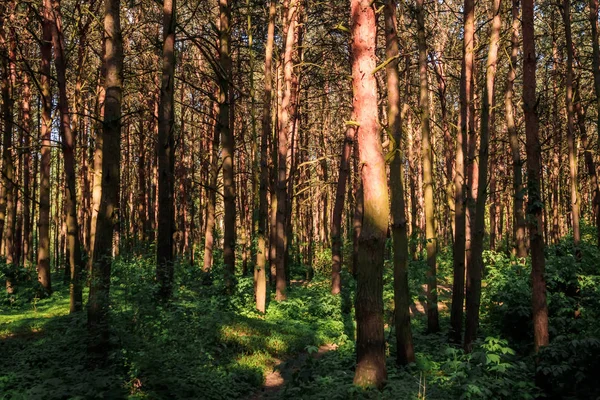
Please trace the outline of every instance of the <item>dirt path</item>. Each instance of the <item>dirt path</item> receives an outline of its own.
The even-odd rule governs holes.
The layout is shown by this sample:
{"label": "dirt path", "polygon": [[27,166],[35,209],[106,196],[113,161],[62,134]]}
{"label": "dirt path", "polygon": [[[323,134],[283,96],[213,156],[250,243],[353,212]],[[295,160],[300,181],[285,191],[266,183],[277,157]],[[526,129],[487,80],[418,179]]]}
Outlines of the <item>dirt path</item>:
{"label": "dirt path", "polygon": [[282,390],[285,384],[284,376],[291,375],[293,371],[303,365],[308,357],[318,360],[330,351],[336,350],[338,346],[334,344],[326,344],[319,347],[317,351],[311,354],[305,351],[292,358],[286,360],[274,359],[276,367],[265,376],[265,382],[261,391],[252,395],[248,400],[255,400],[272,399],[276,398],[278,393]]}
{"label": "dirt path", "polygon": [[[451,296],[452,288],[447,285],[438,283],[437,287],[439,296],[438,299],[438,309],[441,311],[448,309],[449,301],[445,301],[441,295],[445,293],[445,296],[450,297]],[[425,303],[420,301],[421,300],[417,300],[409,305],[410,309],[411,316],[415,316],[417,314],[426,314],[426,307]],[[422,285],[422,294],[425,295],[426,291],[426,285]]]}

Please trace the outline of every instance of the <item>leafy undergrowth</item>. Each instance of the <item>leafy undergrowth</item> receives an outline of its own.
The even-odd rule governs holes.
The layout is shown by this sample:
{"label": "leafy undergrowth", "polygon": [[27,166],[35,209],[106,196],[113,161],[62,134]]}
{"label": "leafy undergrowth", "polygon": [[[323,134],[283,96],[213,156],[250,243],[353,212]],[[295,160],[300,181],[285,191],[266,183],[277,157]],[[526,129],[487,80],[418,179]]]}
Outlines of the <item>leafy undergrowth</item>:
{"label": "leafy undergrowth", "polygon": [[[382,391],[359,389],[352,385],[355,364],[354,282],[351,276],[344,275],[341,297],[329,294],[329,271],[318,263],[313,282],[300,281],[290,286],[286,302],[269,301],[266,316],[255,312],[252,277],[239,278],[235,293],[226,297],[219,262],[211,276],[204,276],[196,266],[177,265],[173,300],[167,304],[157,304],[153,257],[128,255],[116,261],[113,271],[110,318],[112,329],[110,363],[106,368],[87,369],[85,313],[68,315],[68,288],[58,281],[53,296],[44,298],[30,277],[10,295],[0,299],[0,399],[257,399],[261,398],[302,399],[526,399],[541,397],[552,399],[598,398],[600,394],[595,371],[600,370],[600,256],[593,233],[585,230],[579,261],[571,238],[547,249],[547,280],[551,344],[541,351],[535,365],[532,348],[530,265],[522,264],[503,253],[486,251],[480,322],[480,337],[470,355],[447,343],[452,256],[447,250],[439,253],[441,334],[425,334],[426,316],[420,307],[411,307],[416,362],[403,368],[396,367],[393,321],[393,267],[387,261],[384,278],[384,299],[388,361],[388,382]],[[408,272],[413,303],[424,303],[425,261],[412,261]],[[274,370],[282,372],[277,387],[261,392],[267,375]],[[292,277],[301,279],[306,274],[306,266],[292,264]],[[317,356],[306,356],[325,344],[336,344]]]}
{"label": "leafy undergrowth", "polygon": [[223,283],[216,278],[221,272],[215,271],[213,285],[206,285],[206,279],[190,267],[178,266],[178,285],[172,302],[162,306],[155,302],[154,270],[151,258],[120,259],[115,265],[112,285],[110,366],[92,370],[86,367],[87,336],[84,313],[68,315],[68,288],[60,283],[55,284],[55,291],[51,297],[27,302],[12,302],[0,309],[0,399],[84,399],[99,398],[162,399],[226,399],[250,397],[263,386],[265,374],[293,355],[326,343],[344,344],[348,339],[342,311],[342,300],[329,294],[329,285],[326,281],[294,286],[288,291],[289,299],[283,303],[270,302],[265,316],[253,311],[253,278],[241,278],[232,297],[223,295]]}

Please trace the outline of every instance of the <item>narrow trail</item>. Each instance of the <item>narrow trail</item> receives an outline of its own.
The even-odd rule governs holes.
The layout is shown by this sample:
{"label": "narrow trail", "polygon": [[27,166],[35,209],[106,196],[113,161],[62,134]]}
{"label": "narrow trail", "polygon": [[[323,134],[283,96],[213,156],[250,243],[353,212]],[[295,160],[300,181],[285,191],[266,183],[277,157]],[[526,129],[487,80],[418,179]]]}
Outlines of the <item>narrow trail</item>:
{"label": "narrow trail", "polygon": [[[441,311],[448,309],[449,299],[451,296],[452,290],[451,286],[444,284],[438,283],[437,287],[439,296],[438,299],[438,309]],[[410,313],[413,317],[418,314],[426,314],[426,303],[419,300],[416,300],[410,304]],[[422,291],[421,293],[424,297],[426,293],[426,285],[422,285]],[[445,296],[448,299],[444,299]]]}
{"label": "narrow trail", "polygon": [[[286,378],[290,376],[297,370],[301,368],[309,357],[318,360],[331,351],[337,350],[338,346],[334,344],[326,344],[320,346],[316,352],[309,354],[306,350],[292,357],[285,359],[274,358],[273,363],[275,366],[271,371],[265,375],[265,381],[261,390],[248,397],[248,400],[262,400],[275,399],[285,386]],[[410,305],[411,315],[426,313],[426,306],[424,302],[417,300]],[[438,284],[438,290],[440,294],[444,293],[445,297],[450,297],[452,288],[448,285],[442,284]],[[444,310],[448,308],[447,302],[440,298],[438,304],[439,310]],[[294,285],[305,285],[309,283],[305,280],[296,280],[291,282]],[[426,292],[426,285],[423,285],[423,296]]]}
{"label": "narrow trail", "polygon": [[309,357],[317,360],[324,356],[325,354],[338,348],[338,346],[334,344],[326,344],[320,346],[316,352],[310,354],[305,351],[293,357],[284,360],[278,359],[274,359],[276,367],[265,376],[265,382],[261,390],[248,398],[250,400],[274,399],[284,387],[286,380],[284,377],[290,376],[303,365]]}

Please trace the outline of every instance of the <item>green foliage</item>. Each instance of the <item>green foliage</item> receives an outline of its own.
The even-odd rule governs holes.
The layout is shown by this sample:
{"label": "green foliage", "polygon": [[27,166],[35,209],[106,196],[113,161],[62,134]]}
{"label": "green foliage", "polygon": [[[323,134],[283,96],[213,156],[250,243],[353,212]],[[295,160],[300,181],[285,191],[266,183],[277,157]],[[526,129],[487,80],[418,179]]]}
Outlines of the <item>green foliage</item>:
{"label": "green foliage", "polygon": [[174,295],[171,303],[157,304],[154,257],[131,251],[113,262],[110,317],[112,334],[111,339],[110,365],[103,369],[87,369],[87,334],[84,312],[73,316],[68,315],[68,287],[59,282],[52,297],[29,303],[22,303],[0,311],[0,335],[3,353],[0,363],[0,399],[90,399],[94,398],[167,399],[223,399],[244,398],[262,386],[265,374],[280,363],[277,359],[289,357],[324,344],[347,341],[340,297],[331,295],[328,282],[319,281],[309,285],[290,287],[288,301],[279,303],[271,301],[265,317],[254,311],[253,278],[239,278],[234,295],[225,296],[221,264],[215,263],[209,285],[198,267],[180,263],[176,265]]}
{"label": "green foliage", "polygon": [[517,344],[518,348],[527,352],[526,347],[532,343],[531,304],[530,266],[520,264],[505,254],[486,250],[484,254],[485,274],[483,285],[481,305],[482,323],[489,324],[491,332],[499,332],[502,336]]}
{"label": "green foliage", "polygon": [[48,295],[37,279],[37,271],[33,268],[27,269],[20,265],[7,265],[5,257],[0,257],[0,282],[6,282],[10,281],[12,288],[12,294],[5,290],[0,290],[0,304],[7,306],[17,307],[25,305],[37,299],[42,298]]}
{"label": "green foliage", "polygon": [[533,399],[539,392],[533,383],[533,370],[530,365],[517,359],[513,350],[509,348],[505,340],[490,337],[476,347],[474,353],[466,354],[462,351],[451,347],[434,337],[419,337],[436,343],[435,353],[417,351],[417,362],[405,368],[400,368],[388,362],[388,381],[383,391],[357,389],[352,385],[355,351],[353,342],[348,342],[337,349],[321,356],[308,357],[295,367],[294,374],[280,393],[280,398],[325,399],[504,399],[512,398]]}
{"label": "green foliage", "polygon": [[[584,225],[583,240],[576,250],[571,236],[566,238],[556,245],[547,247],[546,272],[547,298],[549,314],[550,345],[540,351],[538,369],[546,392],[558,398],[594,398],[600,396],[596,379],[591,371],[600,369],[600,328],[597,324],[600,314],[600,251],[595,244],[595,235]],[[497,331],[510,340],[519,353],[526,354],[532,351],[533,331],[531,320],[531,309],[530,266],[520,264],[501,253],[487,252],[486,257],[486,273],[482,301],[482,320],[489,331]],[[581,257],[577,260],[575,251],[580,251]]]}
{"label": "green foliage", "polygon": [[313,262],[313,268],[315,275],[324,277],[328,277],[331,275],[332,261],[331,263],[332,257],[331,248],[319,247],[315,252]]}
{"label": "green foliage", "polygon": [[[216,251],[213,271],[204,275],[198,265],[176,262],[173,299],[166,303],[158,303],[153,248],[138,246],[114,261],[111,291],[111,348],[109,366],[90,370],[86,365],[87,337],[84,313],[68,316],[68,287],[55,278],[55,294],[45,299],[33,271],[2,267],[2,279],[10,276],[16,291],[3,299],[0,311],[0,338],[4,357],[0,358],[0,399],[86,399],[91,398],[170,399],[221,399],[250,398],[262,387],[265,375],[278,370],[285,382],[270,397],[312,399],[532,399],[543,394],[555,398],[597,398],[600,394],[593,370],[600,370],[600,330],[596,322],[600,317],[600,252],[595,245],[594,231],[583,225],[583,241],[576,250],[570,237],[547,249],[547,280],[551,343],[538,354],[537,371],[532,352],[530,264],[523,264],[501,252],[485,251],[479,339],[470,355],[448,344],[446,333],[426,334],[426,315],[411,306],[416,362],[406,367],[395,366],[393,262],[387,259],[384,270],[384,301],[388,362],[388,383],[382,391],[358,389],[352,384],[355,364],[355,326],[353,312],[355,281],[345,268],[342,272],[342,294],[336,297],[330,294],[331,252],[318,248],[314,257],[315,278],[310,282],[296,280],[288,289],[288,300],[276,303],[269,292],[266,315],[255,312],[253,277],[239,277],[234,293],[226,296],[222,255]],[[440,249],[437,257],[442,332],[447,331],[452,273],[451,249]],[[423,258],[409,261],[409,285],[412,302],[424,304],[427,265]],[[303,279],[308,269],[294,249],[289,261],[292,279]],[[338,347],[323,351],[323,344],[334,344]]]}

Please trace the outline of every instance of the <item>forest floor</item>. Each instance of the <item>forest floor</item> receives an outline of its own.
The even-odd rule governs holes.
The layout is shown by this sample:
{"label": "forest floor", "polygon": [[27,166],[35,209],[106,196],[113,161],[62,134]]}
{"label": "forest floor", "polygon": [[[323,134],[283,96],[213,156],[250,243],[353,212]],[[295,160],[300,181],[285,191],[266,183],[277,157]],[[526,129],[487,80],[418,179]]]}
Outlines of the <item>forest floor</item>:
{"label": "forest floor", "polygon": [[[326,271],[309,283],[302,280],[305,266],[293,266],[292,273],[297,280],[288,289],[288,299],[280,303],[270,300],[264,316],[254,310],[253,277],[240,277],[234,294],[225,296],[221,270],[216,266],[210,286],[194,266],[179,265],[176,270],[176,290],[172,301],[165,306],[155,302],[154,257],[146,255],[121,257],[114,264],[111,290],[111,348],[107,367],[88,369],[86,312],[70,315],[68,285],[61,282],[62,270],[53,275],[54,291],[51,297],[39,298],[33,270],[30,285],[23,281],[14,294],[0,299],[0,400],[127,399],[204,399],[208,400],[311,399],[335,400],[340,399],[533,399],[542,393],[533,380],[536,368],[532,354],[529,266],[519,264],[501,252],[486,252],[484,287],[481,301],[480,336],[472,353],[466,355],[461,348],[448,343],[452,259],[447,252],[441,252],[438,259],[438,287],[441,333],[428,333],[425,300],[426,261],[412,261],[409,270],[409,284],[412,295],[411,321],[416,362],[406,367],[396,367],[393,319],[393,268],[389,260],[384,271],[384,312],[388,382],[383,391],[357,389],[352,383],[355,363],[354,280],[344,272],[342,295],[332,296]],[[537,369],[549,383],[543,388],[549,398],[572,399],[597,398],[600,394],[593,371],[600,369],[600,253],[593,237],[584,237],[581,262],[574,262],[572,246],[567,242],[548,248],[547,269],[548,302],[550,313],[551,345],[541,353]]]}
{"label": "forest floor", "polygon": [[285,361],[277,359],[278,365],[272,370],[266,374],[265,381],[261,390],[250,397],[250,399],[255,400],[272,399],[278,397],[279,393],[284,387],[286,381],[285,376],[288,377],[298,372],[302,365],[306,363],[309,357],[314,362],[319,360],[328,352],[336,350],[338,346],[334,344],[326,344],[318,347],[317,351],[304,351]]}

